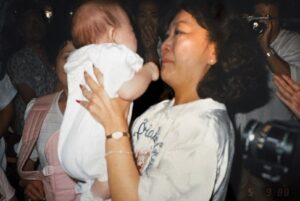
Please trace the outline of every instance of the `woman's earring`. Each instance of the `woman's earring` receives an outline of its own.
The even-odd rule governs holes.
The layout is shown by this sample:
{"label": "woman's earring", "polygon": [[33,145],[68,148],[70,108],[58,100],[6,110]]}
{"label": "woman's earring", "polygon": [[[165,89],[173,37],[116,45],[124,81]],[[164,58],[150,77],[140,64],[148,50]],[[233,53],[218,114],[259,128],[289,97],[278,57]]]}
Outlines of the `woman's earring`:
{"label": "woman's earring", "polygon": [[208,63],[211,65],[214,65],[216,63],[215,59],[210,59]]}

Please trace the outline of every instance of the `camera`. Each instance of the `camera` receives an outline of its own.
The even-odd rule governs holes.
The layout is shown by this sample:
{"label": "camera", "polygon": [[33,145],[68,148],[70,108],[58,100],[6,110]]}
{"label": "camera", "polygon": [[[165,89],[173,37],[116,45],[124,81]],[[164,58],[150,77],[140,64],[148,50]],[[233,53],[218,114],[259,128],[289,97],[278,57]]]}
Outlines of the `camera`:
{"label": "camera", "polygon": [[247,15],[246,18],[246,19],[248,22],[251,30],[252,30],[258,35],[259,35],[263,33],[267,27],[266,23],[265,22],[266,20],[270,20],[272,18],[269,16],[262,17],[260,16]]}
{"label": "camera", "polygon": [[299,182],[300,174],[300,122],[295,120],[287,121],[272,121],[264,123],[254,120],[250,120],[247,124],[241,136],[242,148],[242,155],[245,166],[253,174],[261,178],[270,182],[290,183]]}

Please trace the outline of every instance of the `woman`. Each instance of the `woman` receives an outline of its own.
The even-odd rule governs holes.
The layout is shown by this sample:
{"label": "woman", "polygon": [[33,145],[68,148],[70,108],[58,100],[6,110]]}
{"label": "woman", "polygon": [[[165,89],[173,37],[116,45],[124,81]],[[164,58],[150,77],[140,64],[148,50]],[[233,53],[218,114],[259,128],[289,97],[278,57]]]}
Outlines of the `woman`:
{"label": "woman", "polygon": [[[37,160],[39,163],[39,169],[44,175],[43,180],[33,179],[25,177],[21,174],[22,179],[21,183],[24,188],[24,192],[27,197],[32,200],[42,200],[45,198],[50,201],[57,200],[55,201],[64,200],[79,200],[79,196],[75,194],[75,182],[64,173],[59,165],[57,151],[58,135],[58,131],[62,122],[63,116],[66,106],[67,96],[68,92],[67,85],[67,77],[64,69],[64,65],[70,53],[75,49],[73,45],[70,41],[66,41],[59,53],[56,62],[56,69],[57,75],[62,86],[62,90],[51,95],[51,105],[49,110],[43,121],[39,135],[34,148],[29,158],[27,160],[23,155],[27,146],[26,142],[24,141],[30,137],[25,136],[31,134],[26,132],[29,123],[36,123],[32,126],[36,126],[37,122],[26,121],[22,138],[17,152],[19,157],[18,162],[18,170],[31,171],[35,170]],[[37,98],[36,102],[31,101],[28,106],[26,112],[27,116],[29,117],[31,109],[38,100],[47,96]],[[47,170],[52,168],[55,172],[47,174]],[[22,162],[25,158],[27,161],[24,166]]]}
{"label": "woman", "polygon": [[[244,99],[250,98],[254,91],[260,88],[257,84],[266,84],[263,58],[255,38],[240,30],[246,30],[239,18],[234,18],[226,12],[224,5],[211,1],[188,0],[180,3],[168,25],[167,36],[161,45],[162,58],[161,79],[173,89],[174,99],[163,101],[151,107],[144,113],[136,119],[130,133],[125,116],[128,109],[128,103],[120,99],[110,100],[103,90],[101,73],[94,71],[97,78],[97,82],[85,73],[86,80],[91,92],[86,87],[82,89],[87,101],[80,101],[81,105],[88,109],[97,121],[101,122],[107,133],[106,150],[107,168],[112,200],[116,201],[127,200],[135,201],[140,200],[171,201],[182,200],[225,200],[234,149],[234,135],[231,123],[224,104],[235,111],[240,111]],[[130,141],[129,132],[133,145],[133,152]],[[97,192],[97,186],[93,186],[94,192]]]}

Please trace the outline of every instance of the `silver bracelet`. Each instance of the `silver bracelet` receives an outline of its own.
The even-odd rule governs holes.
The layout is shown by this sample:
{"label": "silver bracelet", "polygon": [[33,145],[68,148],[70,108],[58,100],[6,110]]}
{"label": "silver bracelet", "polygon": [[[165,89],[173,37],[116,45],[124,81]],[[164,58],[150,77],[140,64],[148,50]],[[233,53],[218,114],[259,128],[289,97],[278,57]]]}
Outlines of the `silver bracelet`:
{"label": "silver bracelet", "polygon": [[134,153],[130,151],[117,150],[119,151],[110,151],[105,154],[105,157],[108,157],[109,155],[118,154],[127,154],[131,155]]}

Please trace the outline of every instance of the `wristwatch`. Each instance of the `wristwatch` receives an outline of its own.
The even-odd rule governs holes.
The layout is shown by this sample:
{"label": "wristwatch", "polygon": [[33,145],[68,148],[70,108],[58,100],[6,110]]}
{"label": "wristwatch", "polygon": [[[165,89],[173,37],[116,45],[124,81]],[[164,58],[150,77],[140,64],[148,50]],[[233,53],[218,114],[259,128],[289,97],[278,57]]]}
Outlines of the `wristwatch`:
{"label": "wristwatch", "polygon": [[114,139],[118,140],[123,137],[130,137],[130,136],[128,132],[116,131],[106,136],[106,139]]}
{"label": "wristwatch", "polygon": [[270,57],[276,54],[276,52],[271,48],[265,52],[266,56],[269,57]]}

